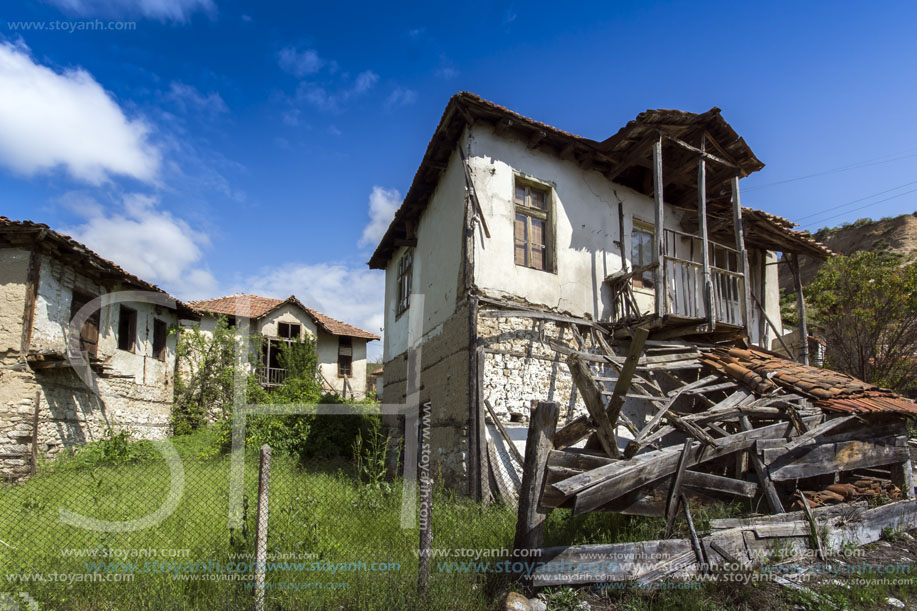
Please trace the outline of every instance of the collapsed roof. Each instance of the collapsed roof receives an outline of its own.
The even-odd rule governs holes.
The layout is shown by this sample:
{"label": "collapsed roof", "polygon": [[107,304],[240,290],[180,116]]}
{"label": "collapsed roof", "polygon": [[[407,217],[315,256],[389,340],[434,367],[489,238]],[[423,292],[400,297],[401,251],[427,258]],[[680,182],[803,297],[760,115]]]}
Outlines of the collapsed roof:
{"label": "collapsed roof", "polygon": [[[600,142],[572,134],[524,116],[467,92],[459,92],[451,98],[432,137],[406,197],[369,262],[371,269],[384,269],[398,244],[409,237],[409,230],[419,219],[466,126],[476,123],[488,123],[501,133],[510,134],[536,147],[604,174],[608,179],[647,195],[652,193],[652,145],[663,133],[663,170],[665,201],[671,205],[696,212],[697,186],[697,155],[671,140],[676,138],[690,144],[700,140],[711,143],[717,157],[725,161],[707,172],[708,214],[714,221],[711,225],[711,238],[721,233],[725,239],[731,236],[731,192],[729,183],[734,176],[744,177],[765,167],[745,142],[722,117],[717,107],[699,114],[675,110],[647,110],[621,128],[616,134]],[[792,229],[795,225],[786,219],[756,210],[745,208],[746,244],[752,247],[825,258],[832,253],[804,232]],[[724,222],[715,222],[719,216]]]}
{"label": "collapsed roof", "polygon": [[228,296],[205,300],[191,301],[190,305],[201,313],[207,313],[246,317],[254,319],[259,319],[287,304],[295,305],[307,313],[319,328],[332,335],[343,336],[364,339],[369,341],[381,339],[377,335],[335,319],[305,306],[293,295],[285,299],[271,298],[248,294],[236,294]]}

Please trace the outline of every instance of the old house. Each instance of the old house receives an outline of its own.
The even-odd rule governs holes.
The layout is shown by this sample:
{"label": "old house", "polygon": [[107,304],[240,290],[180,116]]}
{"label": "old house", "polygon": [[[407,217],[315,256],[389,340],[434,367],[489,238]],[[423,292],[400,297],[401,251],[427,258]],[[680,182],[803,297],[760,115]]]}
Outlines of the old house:
{"label": "old house", "polygon": [[320,378],[324,388],[345,398],[362,399],[366,396],[366,350],[368,342],[380,339],[376,335],[332,318],[305,306],[293,295],[284,300],[244,294],[190,302],[191,306],[201,314],[201,330],[208,333],[216,326],[218,316],[226,316],[230,326],[235,326],[238,316],[251,319],[249,332],[264,337],[258,373],[262,384],[269,387],[280,384],[287,375],[279,359],[282,344],[309,336],[315,340]]}
{"label": "old house", "polygon": [[[527,423],[533,401],[552,401],[562,406],[558,426],[584,421],[584,430],[609,429],[587,414],[588,400],[573,379],[569,356],[575,354],[590,366],[597,394],[607,403],[637,329],[647,330],[653,355],[638,354],[640,367],[655,370],[670,361],[662,381],[640,377],[651,390],[616,388],[621,420],[611,419],[612,438],[601,440],[610,456],[634,441],[635,452],[674,430],[667,420],[679,418],[670,393],[692,378],[700,386],[706,365],[692,346],[731,343],[770,350],[783,334],[779,310],[778,262],[792,267],[798,254],[824,258],[831,253],[784,219],[740,205],[739,181],[764,165],[715,108],[700,114],[671,110],[647,110],[609,137],[593,141],[525,117],[467,92],[452,96],[432,137],[406,197],[368,264],[386,272],[384,343],[384,403],[431,402],[433,463],[455,487],[479,497],[487,487],[488,440],[497,435],[491,424]],[[407,361],[411,346],[421,350],[418,386],[408,388]],[[735,380],[706,390],[724,392]],[[669,415],[653,413],[662,404]]]}
{"label": "old house", "polygon": [[[163,438],[169,431],[175,363],[175,337],[169,333],[181,317],[197,318],[197,314],[153,285],[129,273],[70,238],[42,224],[0,218],[0,356],[0,471],[6,479],[26,475],[40,456],[53,456],[63,448],[98,439],[110,431],[128,431],[143,438]],[[78,336],[71,336],[71,320],[81,313],[86,322],[77,329]],[[80,375],[81,363],[88,363],[92,376]]]}

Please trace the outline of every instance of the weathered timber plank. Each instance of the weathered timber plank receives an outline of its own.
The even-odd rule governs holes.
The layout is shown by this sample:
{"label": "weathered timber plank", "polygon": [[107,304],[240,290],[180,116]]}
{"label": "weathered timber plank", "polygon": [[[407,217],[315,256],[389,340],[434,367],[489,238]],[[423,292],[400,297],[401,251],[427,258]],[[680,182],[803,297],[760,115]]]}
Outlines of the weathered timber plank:
{"label": "weathered timber plank", "polygon": [[578,390],[596,427],[596,436],[600,443],[603,450],[612,458],[617,458],[619,454],[617,446],[615,430],[605,409],[601,391],[593,379],[590,369],[577,354],[573,354],[568,357],[567,362],[571,375]]}
{"label": "weathered timber plank", "polygon": [[595,431],[595,427],[588,416],[582,415],[571,421],[564,426],[555,434],[554,443],[555,450],[562,450],[576,443]]}
{"label": "weathered timber plank", "polygon": [[814,446],[806,446],[790,453],[786,453],[774,460],[769,467],[771,478],[777,481],[797,479],[841,471],[898,463],[910,459],[905,437],[886,437],[869,441],[854,440],[845,442],[821,444]]}
{"label": "weathered timber plank", "polygon": [[[762,457],[756,452],[749,452],[749,459],[758,477],[765,497],[774,513],[784,513],[785,511],[775,487],[773,483],[772,476],[768,468],[764,463]],[[741,417],[740,422],[743,429],[747,431],[753,430],[750,422],[746,415]]]}
{"label": "weathered timber plank", "polygon": [[[639,455],[629,461],[623,461],[619,464],[604,466],[552,485],[568,496],[575,494],[574,514],[581,514],[603,505],[632,489],[646,484],[671,474],[677,467],[679,453],[677,449],[666,449]],[[790,423],[780,423],[744,432],[718,440],[719,446],[705,446],[689,460],[688,467],[752,447],[755,439],[777,436],[788,436],[794,429]]]}
{"label": "weathered timber plank", "polygon": [[490,416],[504,440],[510,451],[520,465],[523,463],[523,457],[506,430],[502,423],[497,416],[489,400],[490,399],[484,399],[484,404]]}

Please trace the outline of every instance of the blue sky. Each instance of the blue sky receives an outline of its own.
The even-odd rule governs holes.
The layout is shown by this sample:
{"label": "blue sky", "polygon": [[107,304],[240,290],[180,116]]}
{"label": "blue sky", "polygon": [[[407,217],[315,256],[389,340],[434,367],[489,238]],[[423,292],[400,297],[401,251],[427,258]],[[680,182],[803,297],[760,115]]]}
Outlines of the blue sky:
{"label": "blue sky", "polygon": [[[699,112],[716,105],[767,166],[743,182],[743,203],[791,218],[810,230],[866,216],[877,218],[916,210],[917,127],[911,117],[917,101],[915,5],[884,3],[871,10],[860,3],[705,3],[689,2],[388,4],[243,2],[222,0],[20,0],[5,2],[0,17],[0,215],[41,221],[71,234],[130,270],[188,300],[242,291],[284,297],[294,292],[313,308],[377,332],[381,326],[382,276],[365,265],[380,233],[405,192],[450,94],[466,89],[539,120],[594,139],[604,139],[645,108],[677,108]],[[88,30],[85,21],[132,21],[127,30]]]}

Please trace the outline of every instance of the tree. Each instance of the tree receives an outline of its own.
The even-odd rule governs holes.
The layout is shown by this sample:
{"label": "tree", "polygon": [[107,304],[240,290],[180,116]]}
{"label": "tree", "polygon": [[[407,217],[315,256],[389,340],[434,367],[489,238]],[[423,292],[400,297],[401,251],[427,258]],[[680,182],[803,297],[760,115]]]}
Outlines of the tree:
{"label": "tree", "polygon": [[917,263],[906,263],[892,255],[861,251],[848,256],[837,256],[828,260],[805,291],[808,302],[811,306],[811,318],[824,327],[827,344],[827,365],[871,383],[905,393],[917,384],[917,275]]}

